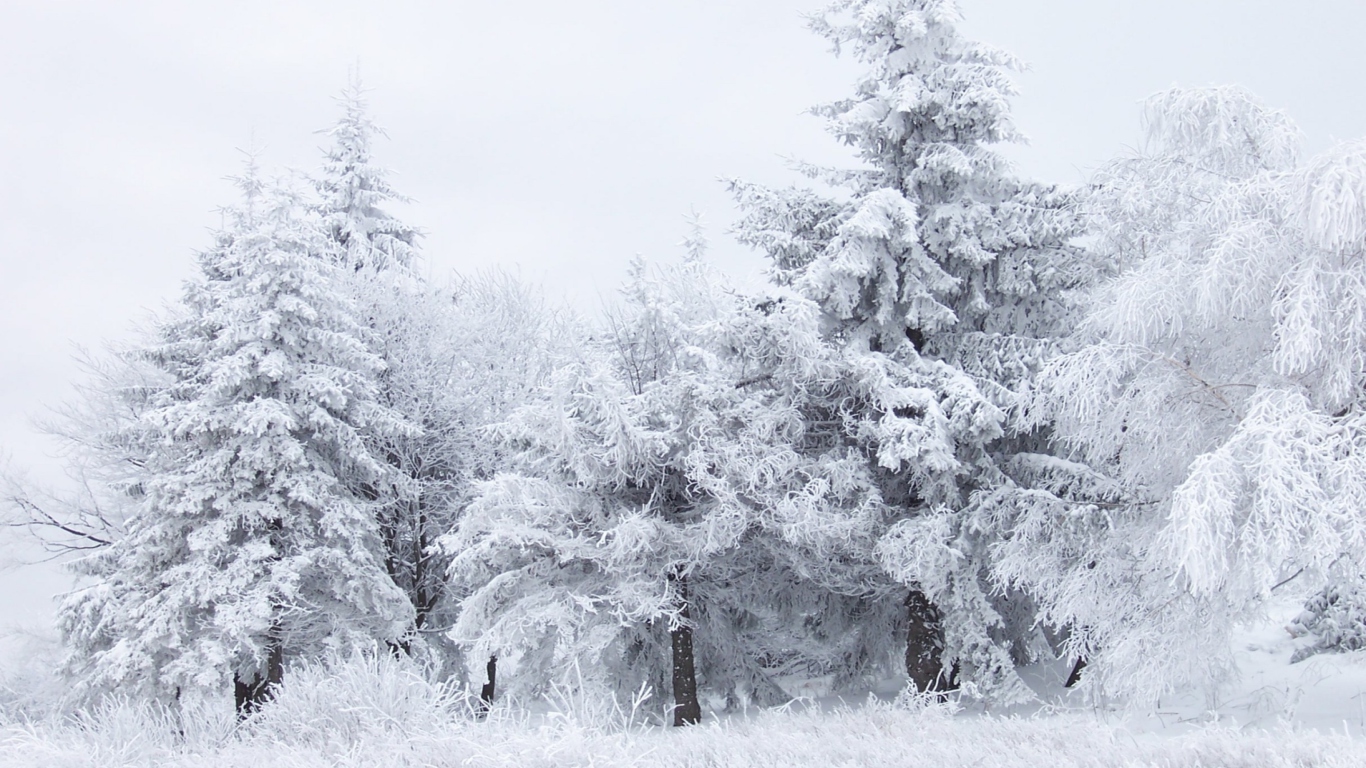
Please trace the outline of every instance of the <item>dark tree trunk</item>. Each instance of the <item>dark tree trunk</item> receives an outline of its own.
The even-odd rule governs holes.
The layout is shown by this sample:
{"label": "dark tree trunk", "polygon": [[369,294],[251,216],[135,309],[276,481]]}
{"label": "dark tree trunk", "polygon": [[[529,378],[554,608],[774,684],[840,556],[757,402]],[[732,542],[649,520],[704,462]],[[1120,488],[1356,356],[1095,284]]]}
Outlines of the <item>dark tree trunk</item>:
{"label": "dark tree trunk", "polygon": [[413,584],[414,590],[415,626],[420,630],[425,627],[431,615],[436,608],[441,595],[438,569],[433,567],[431,554],[429,550],[430,542],[428,530],[430,525],[425,512],[419,511],[417,517],[417,529],[415,534],[412,555],[414,566]]}
{"label": "dark tree trunk", "polygon": [[1064,684],[1064,688],[1072,688],[1080,681],[1082,672],[1087,665],[1085,657],[1078,657],[1071,671]]}
{"label": "dark tree trunk", "polygon": [[907,672],[918,691],[923,693],[948,691],[954,687],[954,674],[945,672],[943,665],[944,638],[941,613],[922,591],[913,588],[906,600],[909,625],[905,658]]}
{"label": "dark tree trunk", "polygon": [[[275,616],[265,639],[266,655],[264,671],[257,669],[250,679],[234,675],[234,686],[236,710],[239,720],[256,711],[271,697],[283,678],[284,630],[279,617],[279,604],[274,604],[273,609]],[[279,518],[271,518],[266,525],[271,543],[277,553],[287,549],[280,540],[284,522]],[[274,561],[280,558],[276,555],[269,559]]]}
{"label": "dark tree trunk", "polygon": [[386,569],[391,579],[407,596],[414,610],[414,621],[410,632],[400,639],[387,641],[394,652],[412,656],[415,638],[430,624],[443,596],[442,571],[439,560],[430,551],[432,522],[426,511],[426,502],[420,498],[405,502],[399,510],[390,512],[388,521],[381,526],[384,539]]}
{"label": "dark tree trunk", "polygon": [[[380,519],[380,529],[385,551],[384,563],[386,572],[394,584],[402,588],[403,584],[399,570],[399,563],[395,554],[399,545],[399,538],[396,519]],[[411,641],[407,636],[396,639],[386,640],[386,644],[393,656],[411,655]],[[362,487],[362,496],[368,500],[372,501],[378,498],[378,493],[366,485]]]}
{"label": "dark tree trunk", "polygon": [[700,723],[701,719],[700,704],[698,700],[693,647],[692,629],[689,623],[690,611],[687,583],[685,577],[675,577],[681,606],[679,626],[671,631],[672,651],[672,684],[675,703],[673,726],[681,726]]}
{"label": "dark tree trunk", "polygon": [[480,696],[480,711],[481,715],[485,714],[491,709],[496,693],[496,668],[497,656],[491,656],[488,661],[486,666],[487,682],[482,686]]}
{"label": "dark tree trunk", "polygon": [[278,640],[272,640],[267,655],[265,675],[257,672],[248,680],[238,675],[234,675],[234,687],[236,711],[240,720],[257,711],[271,697],[283,678],[283,646]]}
{"label": "dark tree trunk", "polygon": [[259,675],[254,675],[249,681],[244,679],[241,675],[234,675],[235,710],[239,719],[244,718],[256,711],[264,698],[263,681]]}

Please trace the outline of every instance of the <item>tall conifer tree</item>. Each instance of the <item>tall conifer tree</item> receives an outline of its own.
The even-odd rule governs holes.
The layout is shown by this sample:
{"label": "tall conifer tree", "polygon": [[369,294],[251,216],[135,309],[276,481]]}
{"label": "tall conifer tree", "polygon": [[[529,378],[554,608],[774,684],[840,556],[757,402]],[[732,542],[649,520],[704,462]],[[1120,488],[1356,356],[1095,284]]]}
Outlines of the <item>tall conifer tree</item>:
{"label": "tall conifer tree", "polygon": [[1000,591],[991,582],[989,550],[1000,526],[976,510],[974,498],[1013,481],[1004,470],[1011,454],[1033,448],[1033,438],[1016,435],[1011,418],[1020,391],[1073,315],[1073,292],[1093,279],[1094,271],[1069,241],[1080,230],[1068,196],[1053,188],[1017,180],[991,145],[1019,138],[1008,116],[1012,57],[962,38],[955,29],[960,14],[951,0],[840,0],[811,24],[839,50],[847,46],[867,68],[852,97],[817,109],[837,137],[855,150],[864,167],[840,171],[806,167],[806,173],[835,187],[840,195],[806,190],[774,190],[740,182],[732,184],[744,214],[736,229],[741,239],[769,253],[774,278],[818,303],[827,318],[828,340],[844,349],[850,366],[884,365],[921,384],[913,403],[904,396],[873,398],[846,429],[866,448],[887,517],[875,554],[888,575],[907,586],[907,670],[921,691],[943,687],[953,679],[952,666],[983,693],[1007,698],[1027,695],[1010,668],[1042,648],[1026,600]]}
{"label": "tall conifer tree", "polygon": [[383,365],[362,343],[363,331],[330,276],[327,240],[290,193],[261,186],[252,168],[240,181],[246,201],[228,212],[229,225],[199,258],[200,275],[188,283],[178,316],[157,328],[157,339],[138,354],[167,379],[134,424],[148,450],[137,483],[128,487],[137,499],[124,536],[77,566],[93,583],[72,595],[61,608],[61,626],[72,650],[67,664],[91,687],[170,698],[187,691],[221,692],[233,680],[240,712],[259,705],[290,659],[310,658],[395,639],[411,621],[410,607],[382,569],[374,514],[358,491],[391,471],[366,448],[363,432],[410,432],[411,427],[377,402],[376,378]]}

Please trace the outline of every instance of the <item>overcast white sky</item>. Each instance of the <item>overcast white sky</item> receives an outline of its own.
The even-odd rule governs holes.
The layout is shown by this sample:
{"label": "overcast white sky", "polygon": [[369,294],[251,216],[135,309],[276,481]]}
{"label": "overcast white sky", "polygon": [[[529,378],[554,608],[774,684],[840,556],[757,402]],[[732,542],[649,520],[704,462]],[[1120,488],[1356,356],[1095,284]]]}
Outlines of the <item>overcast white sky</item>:
{"label": "overcast white sky", "polygon": [[[175,297],[232,190],[223,177],[238,170],[238,147],[262,145],[265,164],[312,169],[348,70],[359,61],[376,118],[391,137],[376,152],[415,203],[400,212],[430,233],[424,245],[433,276],[496,265],[512,269],[589,310],[613,291],[631,255],[674,256],[689,207],[706,214],[716,257],[741,274],[755,274],[761,263],[723,234],[734,213],[718,177],[735,176],[777,183],[791,181],[783,156],[838,163],[848,157],[804,109],[845,95],[856,71],[804,29],[801,14],[822,6],[821,0],[525,0],[519,3],[236,0],[228,2],[5,0],[0,5],[0,407],[0,450],[42,478],[58,477],[53,445],[29,426],[46,408],[71,397],[72,347],[124,336],[134,320]],[[1366,134],[1366,3],[1361,0],[962,0],[968,34],[1009,49],[1032,65],[1021,77],[1016,122],[1034,141],[1009,153],[1026,175],[1078,183],[1090,169],[1137,141],[1138,102],[1169,85],[1242,84],[1291,114],[1308,133],[1311,151]],[[0,571],[0,624],[41,620],[59,583],[48,572]]]}

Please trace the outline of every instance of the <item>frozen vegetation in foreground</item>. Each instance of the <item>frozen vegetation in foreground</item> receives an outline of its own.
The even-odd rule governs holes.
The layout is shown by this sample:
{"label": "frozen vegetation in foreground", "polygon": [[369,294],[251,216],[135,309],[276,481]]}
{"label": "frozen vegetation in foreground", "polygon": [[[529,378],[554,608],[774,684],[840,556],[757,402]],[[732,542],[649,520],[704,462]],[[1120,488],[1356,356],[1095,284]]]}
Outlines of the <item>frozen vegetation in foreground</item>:
{"label": "frozen vegetation in foreground", "polygon": [[1147,715],[1059,707],[1007,715],[986,714],[919,699],[870,698],[860,703],[801,700],[787,707],[709,718],[703,725],[685,729],[661,727],[662,718],[647,711],[600,704],[611,699],[561,691],[538,713],[502,704],[481,721],[464,691],[428,683],[414,665],[384,655],[364,657],[339,665],[298,670],[287,677],[276,698],[239,725],[227,700],[218,707],[187,705],[178,716],[153,705],[114,700],[92,710],[64,711],[32,674],[5,680],[4,724],[0,729],[0,766],[528,766],[941,766],[1362,766],[1361,718],[1339,721],[1354,700],[1349,689],[1366,690],[1366,654],[1318,656],[1315,667],[1285,664],[1294,643],[1268,630],[1240,638],[1244,689],[1224,700],[1220,712],[1202,714],[1202,703],[1170,703]]}
{"label": "frozen vegetation in foreground", "polygon": [[534,726],[521,722],[460,722],[440,731],[407,734],[374,718],[363,732],[308,741],[274,732],[275,722],[264,722],[252,732],[181,746],[168,736],[156,736],[157,720],[136,709],[117,712],[105,722],[62,729],[14,729],[7,734],[0,764],[70,766],[150,765],[165,766],[523,766],[839,766],[1129,766],[1360,766],[1361,743],[1344,736],[1282,731],[1247,734],[1224,728],[1208,728],[1171,738],[1127,732],[1080,718],[1037,720],[1009,719],[954,720],[936,708],[920,711],[881,706],[830,713],[770,713],[753,719],[683,730],[642,728],[626,731],[587,725],[565,717]]}

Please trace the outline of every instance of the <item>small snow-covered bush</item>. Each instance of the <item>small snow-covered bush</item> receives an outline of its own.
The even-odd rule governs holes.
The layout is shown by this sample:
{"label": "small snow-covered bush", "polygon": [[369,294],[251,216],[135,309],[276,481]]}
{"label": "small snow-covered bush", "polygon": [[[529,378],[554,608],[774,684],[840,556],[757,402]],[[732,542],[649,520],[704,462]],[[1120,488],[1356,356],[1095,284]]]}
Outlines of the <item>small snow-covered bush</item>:
{"label": "small snow-covered bush", "polygon": [[1297,650],[1290,660],[1294,663],[1321,652],[1345,652],[1366,649],[1366,578],[1352,577],[1330,584],[1309,598],[1302,613],[1293,620],[1288,629],[1298,637],[1311,636],[1317,640],[1313,645]]}
{"label": "small snow-covered bush", "polygon": [[298,745],[315,746],[356,743],[379,736],[438,732],[452,728],[458,721],[473,721],[475,701],[467,692],[449,683],[432,682],[416,663],[378,650],[324,663],[304,665],[290,669],[272,699],[243,725],[251,737]]}
{"label": "small snow-covered bush", "polygon": [[549,705],[548,720],[558,725],[603,732],[627,732],[644,728],[648,724],[658,724],[668,721],[670,713],[667,707],[655,719],[645,706],[653,697],[653,690],[644,682],[625,703],[608,689],[586,683],[579,664],[576,660],[570,663],[576,684],[555,682],[550,684],[546,699]]}

